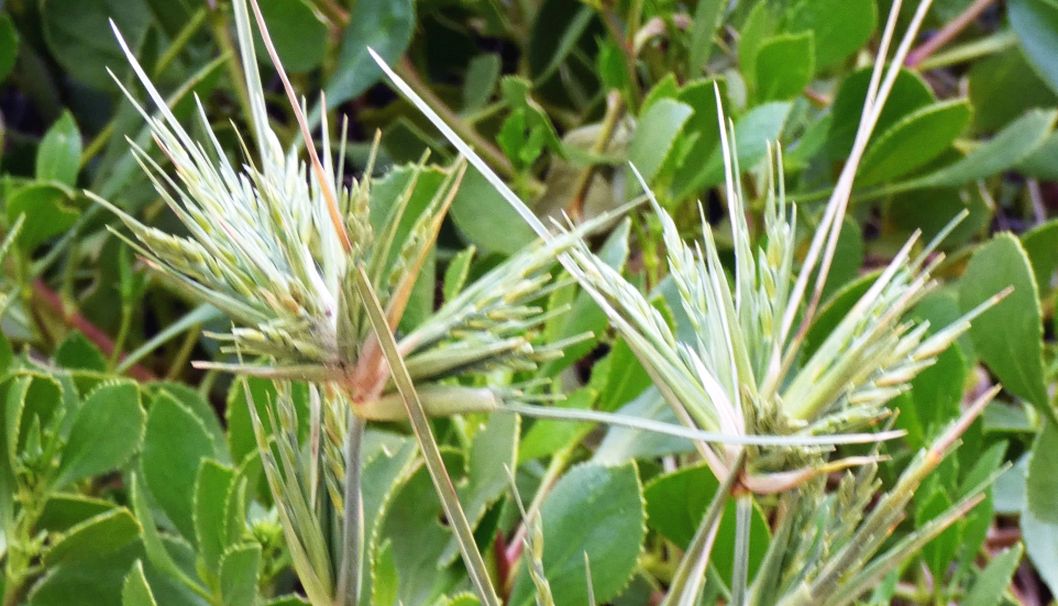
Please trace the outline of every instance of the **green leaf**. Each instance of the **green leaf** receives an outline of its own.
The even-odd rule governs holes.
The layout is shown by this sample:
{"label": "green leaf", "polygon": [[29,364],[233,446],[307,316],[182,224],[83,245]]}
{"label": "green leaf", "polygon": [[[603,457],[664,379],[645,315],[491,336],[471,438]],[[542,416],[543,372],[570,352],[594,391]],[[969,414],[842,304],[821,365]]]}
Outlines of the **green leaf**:
{"label": "green leaf", "polygon": [[[1020,49],[1013,47],[1003,52],[974,62],[970,68],[968,81],[969,97],[974,110],[973,120],[976,130],[983,132],[995,131],[1021,116],[1028,109],[1056,106],[1056,96],[1031,68]],[[1015,90],[1018,94],[1009,94]]]}
{"label": "green leaf", "polygon": [[137,560],[132,569],[126,578],[122,590],[122,606],[158,606],[148,582],[144,574],[143,565],[141,560]]}
{"label": "green leaf", "polygon": [[815,66],[813,34],[809,32],[795,34],[782,34],[771,37],[763,41],[757,53],[755,67],[758,98],[763,101],[791,99],[798,96],[811,81]]}
{"label": "green leaf", "polygon": [[40,0],[40,13],[44,38],[53,55],[66,72],[86,84],[102,90],[112,90],[113,81],[106,71],[108,67],[114,70],[119,80],[128,72],[127,61],[111,32],[109,20],[113,19],[131,48],[136,50],[146,34],[150,21],[150,13],[143,0]]}
{"label": "green leaf", "polygon": [[[519,445],[518,458],[522,462],[550,456],[573,441],[582,437],[592,429],[593,425],[589,423],[580,423],[563,420],[542,420],[534,421]],[[558,407],[576,409],[589,409],[596,398],[595,390],[585,387],[569,393],[564,400],[553,404]],[[599,368],[600,363],[594,367]]]}
{"label": "green leaf", "polygon": [[[488,417],[488,422],[475,433],[466,462],[466,478],[457,488],[459,498],[471,527],[476,528],[485,514],[487,509],[505,493],[510,484],[509,473],[516,468],[520,428],[520,416],[511,414],[493,414]],[[454,536],[449,542],[438,564],[448,565],[459,556],[459,548]]]}
{"label": "green leaf", "polygon": [[471,245],[455,255],[448,264],[445,270],[442,285],[442,290],[443,298],[445,302],[449,301],[456,297],[463,289],[467,281],[471,264],[477,248]]}
{"label": "green leaf", "polygon": [[51,183],[31,183],[11,193],[6,202],[6,211],[9,224],[13,223],[20,215],[25,215],[25,221],[17,241],[23,249],[30,251],[47,240],[68,230],[77,219],[78,211],[68,206],[72,198],[67,191]]}
{"label": "green leaf", "polygon": [[914,180],[907,185],[910,187],[948,187],[960,185],[997,174],[1016,165],[1041,145],[1051,131],[1058,116],[1058,111],[1030,110],[1017,120],[1010,124],[990,140],[959,160],[930,174]]}
{"label": "green leaf", "polygon": [[1012,28],[1017,35],[1021,47],[1030,63],[1035,67],[1036,71],[1050,87],[1053,91],[1058,92],[1058,3],[1053,0],[1011,0],[1008,4],[1008,17]]}
{"label": "green leaf", "polygon": [[79,331],[72,331],[57,348],[54,358],[56,365],[66,368],[88,370],[99,372],[105,372],[107,368],[107,361],[100,350]]}
{"label": "green leaf", "polygon": [[937,356],[937,361],[914,378],[911,383],[912,387],[910,391],[900,397],[897,401],[900,414],[897,418],[897,427],[908,431],[907,442],[915,449],[927,447],[938,431],[944,428],[959,415],[967,372],[964,356],[956,343]]}
{"label": "green leaf", "polygon": [[862,161],[858,181],[861,186],[876,184],[904,176],[936,158],[949,147],[968,125],[971,114],[970,105],[964,100],[950,100],[920,108],[907,115],[880,135],[870,146]]}
{"label": "green leaf", "polygon": [[486,253],[492,252],[511,255],[535,239],[535,234],[477,170],[472,169],[467,171],[462,184],[452,204],[450,215],[454,224],[467,242],[476,246]]}
{"label": "green leaf", "polygon": [[700,0],[695,10],[693,25],[691,31],[688,65],[692,75],[701,74],[705,69],[713,44],[713,39],[723,20],[724,12],[727,3],[723,0]]}
{"label": "green leaf", "polygon": [[[328,29],[308,0],[268,0],[259,4],[274,45],[286,71],[296,73],[309,71],[319,66],[324,58],[328,40]],[[256,35],[257,42],[256,46],[257,56],[261,61],[268,62],[269,58],[260,36]]]}
{"label": "green leaf", "polygon": [[38,148],[36,160],[36,179],[44,181],[55,181],[71,187],[75,185],[79,170],[82,147],[81,135],[70,111],[64,111],[60,118],[51,126],[44,136]]}
{"label": "green leaf", "polygon": [[[675,472],[659,476],[648,483],[644,490],[648,525],[684,550],[689,544],[720,484],[705,464],[699,464],[682,468]],[[729,499],[725,506],[714,543],[711,561],[724,580],[732,576],[737,525],[735,501]],[[769,544],[769,527],[761,511],[754,507],[750,527],[749,574],[752,579],[763,560]]]}
{"label": "green leaf", "polygon": [[1015,571],[1020,563],[1025,548],[1020,544],[1015,545],[993,557],[977,577],[970,591],[961,602],[962,606],[994,606],[1000,603]]}
{"label": "green leaf", "polygon": [[217,456],[212,439],[202,422],[186,407],[169,394],[163,391],[154,398],[149,410],[141,462],[146,485],[157,502],[182,535],[187,538],[195,537],[192,505],[198,469],[203,459]]}
{"label": "green leaf", "polygon": [[739,33],[738,56],[743,78],[746,79],[748,87],[753,90],[757,83],[753,80],[756,74],[757,54],[765,39],[775,33],[779,25],[780,19],[775,10],[777,4],[764,2],[759,2],[754,4],[745,20]]}
{"label": "green leaf", "polygon": [[[212,437],[215,450],[217,451],[221,462],[228,463],[227,450],[225,446],[225,431],[219,420],[212,404],[197,390],[183,383],[167,381],[150,382],[145,387],[145,393],[149,395],[149,399],[152,400],[163,391],[189,409],[204,425]],[[245,402],[242,406],[245,410]]]}
{"label": "green leaf", "polygon": [[817,69],[827,69],[845,60],[869,40],[877,22],[877,8],[875,0],[800,0],[789,10],[784,30],[791,32],[810,32],[814,35],[815,61]]}
{"label": "green leaf", "polygon": [[372,568],[373,562],[378,566],[382,550],[379,544],[381,537],[380,529],[387,506],[409,478],[414,467],[417,450],[414,440],[369,429],[365,434],[364,453],[364,464],[362,477],[363,523],[367,557],[361,561],[362,595],[373,595],[375,578]]}
{"label": "green leaf", "polygon": [[1047,181],[1053,181],[1058,180],[1058,135],[1051,133],[1042,143],[1019,163],[1016,170],[1025,176]]}
{"label": "green leaf", "polygon": [[462,109],[464,113],[476,111],[484,107],[494,93],[501,71],[501,56],[496,53],[486,53],[475,56],[468,64],[463,88],[463,104]]}
{"label": "green leaf", "polygon": [[393,64],[399,60],[409,45],[415,25],[415,9],[413,0],[358,0],[350,13],[349,23],[342,35],[342,43],[338,56],[337,69],[326,86],[328,106],[332,108],[357,96],[381,79],[382,74],[367,52],[367,47],[372,47],[388,64]]}
{"label": "green leaf", "polygon": [[[588,596],[586,583],[585,554],[591,565],[591,577],[594,596],[599,603],[607,602],[614,598],[626,584],[634,571],[645,533],[642,493],[635,464],[629,463],[621,466],[611,467],[585,463],[570,470],[555,485],[542,506],[541,517],[543,532],[543,563],[544,573],[550,584],[556,604],[588,604]],[[519,606],[531,603],[532,584],[523,564],[515,585],[510,603]]]}
{"label": "green leaf", "polygon": [[220,565],[220,584],[224,606],[241,606],[255,603],[257,596],[257,588],[261,550],[259,545],[253,544],[233,548],[224,555]]}
{"label": "green leaf", "polygon": [[1058,590],[1058,426],[1048,419],[1035,441],[1028,461],[1025,488],[1026,497],[1020,520],[1023,540],[1029,557],[1038,572],[1053,593]]}
{"label": "green leaf", "polygon": [[[826,147],[832,159],[844,158],[850,152],[860,119],[872,70],[868,68],[863,68],[851,74],[841,83],[831,109],[832,120],[830,124]],[[884,132],[891,126],[908,114],[935,101],[934,97],[929,87],[919,75],[902,69],[898,74],[875,127],[875,133]]]}
{"label": "green leaf", "polygon": [[1042,322],[1035,279],[1027,256],[1019,241],[1009,233],[1001,233],[975,252],[960,282],[960,305],[965,312],[1010,286],[1014,287],[1012,293],[973,322],[969,332],[977,353],[1009,391],[1033,403],[1041,413],[1050,414],[1050,406],[1045,383],[1042,359]]}
{"label": "green leaf", "polygon": [[1051,282],[1058,267],[1058,220],[1052,220],[1035,227],[1021,236],[1021,242],[1031,263],[1038,290],[1042,296],[1052,290]]}
{"label": "green leaf", "polygon": [[[466,578],[465,572],[455,573],[452,568],[438,568],[438,562],[450,539],[452,533],[444,524],[444,515],[427,471],[421,464],[408,481],[391,497],[391,501],[386,507],[385,519],[378,531],[378,546],[375,552],[375,574],[382,573],[382,578],[375,577],[372,591],[381,594],[390,594],[396,581],[399,602],[405,604],[431,604],[444,593],[453,589],[457,580]],[[461,457],[447,450],[444,454],[445,466],[451,469],[459,469],[462,465]],[[397,577],[392,579],[390,572]]]}
{"label": "green leaf", "polygon": [[137,386],[131,382],[116,382],[102,385],[89,394],[77,412],[69,437],[63,451],[55,486],[61,486],[117,468],[126,462],[138,448],[144,433],[144,413],[141,406]]}
{"label": "green leaf", "polygon": [[142,540],[145,554],[151,565],[168,576],[178,580],[189,587],[195,587],[199,584],[190,578],[178,564],[170,553],[161,536],[155,522],[153,512],[139,478],[136,473],[131,473],[129,495],[133,510],[142,527]]}
{"label": "green leaf", "polygon": [[[628,152],[628,161],[637,168],[648,184],[653,181],[671,151],[679,133],[694,111],[690,106],[675,100],[666,98],[659,100],[648,108],[638,121]],[[630,178],[628,183],[635,183],[634,178]]]}
{"label": "green leaf", "polygon": [[44,554],[43,561],[46,566],[53,566],[63,561],[83,561],[99,557],[120,549],[139,538],[141,526],[128,509],[116,508],[102,513],[72,527],[58,538]]}
{"label": "green leaf", "polygon": [[204,459],[200,465],[195,483],[193,507],[195,537],[198,553],[204,565],[204,569],[211,572],[218,570],[221,558],[229,544],[226,531],[227,511],[227,499],[235,473],[233,469],[210,459]]}
{"label": "green leaf", "polygon": [[51,532],[64,532],[73,526],[99,514],[109,511],[115,507],[113,503],[104,500],[77,494],[58,493],[50,496],[38,521],[38,527]]}
{"label": "green leaf", "polygon": [[5,80],[14,67],[18,55],[19,35],[9,15],[6,12],[0,15],[0,81]]}

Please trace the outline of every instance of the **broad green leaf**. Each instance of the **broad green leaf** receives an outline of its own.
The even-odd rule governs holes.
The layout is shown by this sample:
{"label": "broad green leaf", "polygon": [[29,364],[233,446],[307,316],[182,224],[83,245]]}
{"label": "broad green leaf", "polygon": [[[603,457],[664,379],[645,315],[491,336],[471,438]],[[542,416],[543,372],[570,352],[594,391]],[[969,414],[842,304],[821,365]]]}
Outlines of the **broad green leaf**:
{"label": "broad green leaf", "polygon": [[897,427],[908,431],[907,441],[915,449],[926,447],[936,435],[936,432],[944,428],[959,415],[967,371],[964,357],[956,343],[937,356],[937,361],[914,378],[911,383],[912,389],[895,400],[900,413],[897,419]]}
{"label": "broad green leaf", "polygon": [[[588,423],[580,423],[562,420],[550,420],[542,419],[534,421],[519,444],[518,459],[523,462],[549,456],[588,433],[594,425]],[[553,406],[575,409],[589,409],[596,398],[595,390],[585,387],[572,392]],[[600,361],[595,367],[596,369],[605,362]]]}
{"label": "broad green leaf", "polygon": [[961,602],[962,606],[994,606],[1002,603],[1002,598],[1011,581],[1013,575],[1021,561],[1024,548],[1021,544],[1016,544],[992,558],[984,569],[977,576],[969,592]]}
{"label": "broad green leaf", "polygon": [[458,253],[452,258],[445,269],[442,285],[442,293],[445,302],[450,301],[458,295],[466,284],[469,275],[469,271],[477,248],[472,245]]}
{"label": "broad green leaf", "polygon": [[211,437],[202,422],[189,409],[163,390],[155,397],[149,409],[141,461],[145,483],[158,504],[183,536],[190,539],[195,536],[193,518],[193,496],[198,469],[203,459],[217,456]]}
{"label": "broad green leaf", "polygon": [[1011,0],[1008,4],[1008,16],[1012,28],[1017,35],[1021,47],[1030,63],[1053,91],[1058,92],[1058,3],[1053,0]]}
{"label": "broad green leaf", "polygon": [[[832,160],[846,157],[852,146],[860,119],[871,75],[871,68],[863,68],[851,74],[842,81],[831,107],[832,118],[826,146]],[[879,133],[884,132],[891,126],[908,114],[935,101],[933,94],[929,87],[919,75],[902,69],[895,80],[891,91],[878,120],[874,132]]]}
{"label": "broad green leaf", "polygon": [[496,53],[486,53],[475,56],[468,64],[463,89],[463,102],[462,109],[464,113],[478,110],[485,106],[494,93],[501,71],[501,56]]}
{"label": "broad green leaf", "polygon": [[14,67],[18,53],[19,37],[18,33],[9,15],[6,12],[0,15],[0,81],[5,80]]}
{"label": "broad green leaf", "polygon": [[1053,181],[1058,180],[1058,135],[1052,132],[1043,142],[1017,165],[1016,170],[1025,176],[1047,181]]}
{"label": "broad green leaf", "polygon": [[[759,105],[740,117],[735,123],[735,135],[733,145],[737,144],[736,155],[741,171],[752,171],[765,157],[768,145],[780,139],[792,106],[790,102],[770,102]],[[709,160],[707,183],[713,185],[723,181],[723,160],[721,150],[717,146]]]}
{"label": "broad green leaf", "polygon": [[920,108],[907,115],[880,135],[870,146],[862,161],[858,181],[861,186],[872,185],[904,176],[925,165],[946,150],[969,123],[971,112],[969,104],[964,100],[950,100]]}
{"label": "broad green leaf", "polygon": [[130,382],[118,382],[101,385],[92,392],[77,411],[67,443],[64,447],[55,486],[61,486],[117,468],[126,462],[139,447],[143,436],[145,415],[141,406],[137,386]]}
{"label": "broad green leaf", "polygon": [[[516,468],[520,428],[520,416],[511,414],[493,414],[488,417],[487,423],[476,431],[466,461],[466,477],[457,487],[459,498],[471,527],[476,529],[487,509],[505,493],[510,484],[509,473]],[[449,566],[459,555],[459,548],[454,536],[448,544],[439,564]]]}
{"label": "broad green leaf", "polygon": [[[437,564],[453,533],[444,525],[444,515],[428,472],[421,464],[413,475],[392,497],[386,508],[385,519],[378,531],[379,548],[374,557],[383,560],[375,564],[377,574],[379,566],[388,567],[387,558],[392,562],[392,571],[399,581],[397,590],[399,603],[408,604],[431,604],[445,593],[452,590],[458,581],[466,579],[466,572],[441,567]],[[388,594],[392,589],[393,578],[375,578],[373,592]],[[460,469],[462,465],[461,457],[450,451],[444,453],[444,461],[447,469]],[[384,570],[383,575],[388,577],[388,572]]]}
{"label": "broad green leaf", "polygon": [[679,149],[668,160],[674,164],[673,188],[677,201],[690,196],[703,184],[708,174],[703,159],[710,158],[719,145],[719,119],[717,109],[716,89],[720,89],[721,99],[727,86],[724,80],[700,79],[686,84],[676,95],[677,100],[691,107],[695,111],[682,130]]}
{"label": "broad green leaf", "polygon": [[99,372],[105,372],[107,368],[107,361],[100,350],[79,331],[72,331],[59,346],[54,355],[55,363],[63,368],[89,370]]}
{"label": "broad green leaf", "polygon": [[398,437],[368,429],[366,433],[363,456],[364,464],[361,483],[365,545],[365,552],[369,555],[361,561],[362,595],[372,595],[375,581],[371,563],[380,559],[382,550],[379,545],[381,534],[380,530],[388,503],[409,478],[415,462],[417,447],[414,440],[404,437]]}
{"label": "broad green leaf", "polygon": [[755,66],[756,74],[757,96],[761,101],[782,100],[791,99],[800,95],[802,91],[811,81],[815,68],[815,60],[813,34],[809,32],[794,34],[782,34],[771,37],[763,41],[757,53]]}
{"label": "broad green leaf", "polygon": [[943,240],[940,246],[942,250],[954,249],[976,237],[986,237],[994,214],[994,208],[975,187],[912,190],[893,196],[886,208],[887,224],[905,230],[908,235],[915,230],[921,230],[923,241],[930,241],[945,228],[962,211],[970,213]]}
{"label": "broad green leaf", "polygon": [[[975,129],[980,132],[992,132],[1021,116],[1027,109],[1052,107],[1058,104],[1058,99],[1030,66],[1019,48],[1015,47],[974,62],[970,68],[968,81],[969,97],[974,110],[973,118]],[[1017,94],[1010,93],[1017,90]]]}
{"label": "broad green leaf", "polygon": [[219,574],[222,597],[224,606],[241,606],[255,603],[257,596],[257,587],[261,554],[261,547],[255,544],[236,547],[225,553],[220,564]]}
{"label": "broad green leaf", "polygon": [[476,246],[486,253],[512,254],[534,240],[535,235],[532,231],[510,206],[487,182],[476,169],[469,169],[450,209],[450,215],[454,224],[467,242]]}
{"label": "broad green leaf", "polygon": [[713,44],[713,39],[723,20],[725,7],[727,3],[722,0],[700,0],[695,10],[693,25],[691,31],[688,65],[693,76],[704,72]]}
{"label": "broad green leaf", "polygon": [[214,446],[219,455],[219,460],[224,463],[228,463],[225,435],[225,431],[211,403],[197,390],[185,384],[171,381],[151,382],[145,386],[145,392],[152,401],[159,393],[163,391],[190,410],[204,425],[212,437]]}
{"label": "broad green leaf", "polygon": [[77,524],[61,535],[44,554],[43,561],[46,566],[53,566],[62,561],[83,561],[92,559],[120,549],[138,538],[141,531],[140,525],[127,508],[115,508]]}
{"label": "broad green leaf", "polygon": [[83,495],[61,493],[50,496],[38,521],[38,527],[53,532],[63,532],[75,525],[112,509],[116,506],[112,502]]}
{"label": "broad green leaf", "polygon": [[[923,548],[921,556],[923,560],[928,566],[930,571],[935,577],[942,575],[953,560],[959,544],[961,525],[961,520],[948,527]],[[922,499],[915,513],[915,523],[917,527],[921,528],[931,520],[940,516],[953,505],[952,498],[939,488],[935,488],[928,498]],[[916,497],[920,497],[922,489]]]}
{"label": "broad green leaf", "polygon": [[973,322],[969,332],[977,353],[1009,391],[1031,402],[1043,413],[1050,414],[1050,406],[1044,379],[1041,344],[1043,335],[1041,314],[1035,280],[1030,263],[1019,241],[1010,233],[1001,233],[975,252],[960,282],[960,304],[965,312],[1010,286],[1014,289],[1012,293]]}
{"label": "broad green leaf", "polygon": [[[30,606],[69,606],[73,604],[99,606],[122,606],[122,589],[129,570],[142,553],[142,548],[137,542],[131,542],[121,549],[83,559],[60,563],[48,570],[46,575],[33,585],[25,602]],[[184,606],[188,602],[181,601],[173,606]]]}
{"label": "broad green leaf", "polygon": [[[675,472],[656,477],[644,488],[648,525],[682,549],[688,546],[719,485],[712,473],[705,465],[700,464],[682,468]],[[733,500],[728,500],[723,513],[713,548],[711,561],[724,580],[731,578],[733,567],[733,557],[736,537],[736,505]],[[770,534],[766,519],[760,509],[754,508],[751,519],[749,559],[749,574],[752,579],[768,548]]]}
{"label": "broad green leaf", "polygon": [[1048,419],[1035,441],[1028,461],[1025,488],[1026,497],[1020,520],[1022,535],[1028,556],[1041,576],[1053,593],[1058,591],[1058,427]]}
{"label": "broad green leaf", "polygon": [[[661,99],[649,107],[639,119],[628,152],[628,160],[640,172],[647,183],[651,183],[658,173],[672,149],[678,135],[694,111],[690,106],[672,99]],[[634,176],[628,182],[635,183]]]}
{"label": "broad green leaf", "polygon": [[50,183],[31,183],[11,193],[6,202],[6,211],[9,224],[14,222],[21,215],[25,214],[25,221],[17,241],[23,249],[30,251],[45,241],[68,230],[77,219],[78,212],[69,205],[71,198],[68,191]]}
{"label": "broad green leaf", "polygon": [[199,585],[187,575],[174,558],[162,537],[155,522],[154,515],[138,475],[135,472],[131,474],[129,494],[132,508],[142,527],[142,535],[143,551],[151,565],[169,577],[180,581],[189,586]]}
{"label": "broad green leaf", "polygon": [[149,584],[144,574],[143,565],[141,560],[137,560],[132,569],[126,578],[122,590],[122,606],[157,606],[157,605]]}
{"label": "broad green leaf", "polygon": [[[606,379],[605,386],[601,388],[598,399],[600,409],[611,411],[616,410],[639,395],[652,384],[648,374],[625,340],[619,339],[614,342],[606,358],[608,375]],[[593,383],[595,369],[593,367]]]}
{"label": "broad green leaf", "polygon": [[113,19],[132,50],[136,49],[144,38],[150,22],[150,12],[143,0],[39,0],[44,38],[53,56],[68,73],[82,82],[101,90],[113,90],[113,81],[106,71],[108,67],[116,72],[119,79],[128,71],[126,59],[111,32],[109,20]]}
{"label": "broad green leaf", "polygon": [[1051,291],[1054,274],[1058,266],[1058,220],[1052,220],[1035,227],[1021,236],[1021,242],[1030,261],[1036,281],[1038,290],[1042,295]]}
{"label": "broad green leaf", "polygon": [[[261,12],[267,24],[270,36],[286,71],[296,73],[308,71],[320,66],[327,48],[328,32],[326,24],[321,20],[312,4],[306,0],[269,0],[260,4]],[[259,36],[255,36],[258,41],[256,46],[257,56],[262,62],[270,62],[267,52]]]}
{"label": "broad green leaf", "polygon": [[959,160],[930,174],[914,180],[908,185],[912,187],[952,187],[997,174],[1016,165],[1041,145],[1053,128],[1058,112],[1054,111],[1030,110],[1017,120],[1010,124],[989,141],[978,147]]}
{"label": "broad green leaf", "polygon": [[772,3],[762,2],[756,2],[753,6],[745,20],[739,33],[738,56],[743,78],[747,80],[748,88],[753,89],[757,84],[754,80],[756,73],[757,55],[765,40],[775,32],[779,26],[780,17],[775,9],[777,5]]}
{"label": "broad green leaf", "polygon": [[194,489],[193,518],[197,550],[206,571],[212,572],[218,570],[221,558],[229,544],[226,530],[227,508],[227,499],[235,473],[231,468],[210,459],[204,459],[199,467]]}
{"label": "broad green leaf", "polygon": [[851,55],[869,40],[877,22],[877,8],[875,0],[799,0],[788,12],[784,29],[790,32],[811,32],[814,37],[816,69],[826,69],[841,62]]}
{"label": "broad green leaf", "polygon": [[358,0],[349,16],[349,23],[342,35],[342,43],[338,56],[337,69],[326,86],[328,105],[332,108],[357,96],[381,79],[382,74],[367,52],[367,47],[372,47],[388,64],[394,64],[399,60],[410,43],[415,23],[415,8],[412,0]]}
{"label": "broad green leaf", "polygon": [[[555,485],[542,506],[541,517],[543,532],[543,568],[552,590],[556,604],[587,604],[585,553],[590,562],[593,593],[599,603],[609,602],[626,585],[635,568],[645,533],[642,493],[635,464],[629,464],[613,467],[585,463],[570,470]],[[510,603],[514,606],[522,606],[532,603],[532,585],[523,564],[514,586]]]}
{"label": "broad green leaf", "polygon": [[42,139],[37,151],[36,164],[36,179],[44,181],[56,181],[70,187],[75,185],[79,169],[82,150],[82,142],[80,133],[72,115],[66,110],[61,116],[48,130]]}

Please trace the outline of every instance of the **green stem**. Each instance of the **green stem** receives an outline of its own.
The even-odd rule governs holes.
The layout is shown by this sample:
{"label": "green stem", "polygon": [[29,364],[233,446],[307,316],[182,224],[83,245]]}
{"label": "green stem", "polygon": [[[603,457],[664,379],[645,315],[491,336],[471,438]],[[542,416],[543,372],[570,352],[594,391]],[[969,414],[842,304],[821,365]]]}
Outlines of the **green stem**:
{"label": "green stem", "polygon": [[336,597],[343,600],[343,606],[358,606],[361,588],[361,571],[364,566],[363,498],[361,488],[362,456],[362,444],[366,423],[361,419],[350,412],[346,439],[343,526],[343,553]]}
{"label": "green stem", "polygon": [[154,67],[154,75],[157,76],[164,72],[168,67],[179,55],[187,45],[205,21],[207,16],[206,8],[202,7],[193,14],[189,20],[173,39],[171,43],[164,53],[159,57]]}
{"label": "green stem", "polygon": [[108,362],[108,369],[113,370],[117,365],[121,358],[131,325],[132,315],[132,306],[124,303],[121,307],[121,317],[118,332],[114,342],[114,346]]}

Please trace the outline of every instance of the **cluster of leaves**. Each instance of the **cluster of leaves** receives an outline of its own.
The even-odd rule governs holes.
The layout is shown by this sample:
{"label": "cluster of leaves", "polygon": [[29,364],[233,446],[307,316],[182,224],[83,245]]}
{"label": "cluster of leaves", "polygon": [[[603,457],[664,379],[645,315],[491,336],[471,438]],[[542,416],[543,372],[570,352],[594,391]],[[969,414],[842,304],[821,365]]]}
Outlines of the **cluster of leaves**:
{"label": "cluster of leaves", "polygon": [[1053,0],[937,0],[925,4],[875,0],[515,0],[510,2],[431,0],[8,0],[0,13],[0,193],[5,240],[0,378],[0,552],[3,604],[537,604],[882,603],[1045,604],[1058,590],[1058,410],[1054,405],[1058,236],[1058,4]]}

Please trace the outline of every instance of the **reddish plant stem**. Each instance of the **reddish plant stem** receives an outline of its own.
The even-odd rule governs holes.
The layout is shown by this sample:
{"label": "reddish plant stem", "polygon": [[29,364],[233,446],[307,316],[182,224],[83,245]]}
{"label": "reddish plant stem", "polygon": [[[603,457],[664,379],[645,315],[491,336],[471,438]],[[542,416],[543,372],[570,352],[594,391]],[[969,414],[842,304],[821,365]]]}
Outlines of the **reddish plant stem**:
{"label": "reddish plant stem", "polygon": [[975,0],[961,13],[939,30],[924,43],[910,52],[904,64],[909,68],[914,68],[935,52],[952,41],[986,9],[996,1],[994,0]]}
{"label": "reddish plant stem", "polygon": [[[61,319],[66,325],[79,331],[94,344],[95,344],[106,357],[112,356],[114,351],[114,342],[106,333],[81,314],[75,309],[68,309],[59,294],[46,285],[41,279],[35,279],[32,283],[32,287],[34,298],[44,305],[46,309]],[[141,365],[137,364],[128,369],[127,374],[140,381],[149,381],[156,380],[157,376],[151,371]],[[120,358],[124,358],[123,352]]]}

